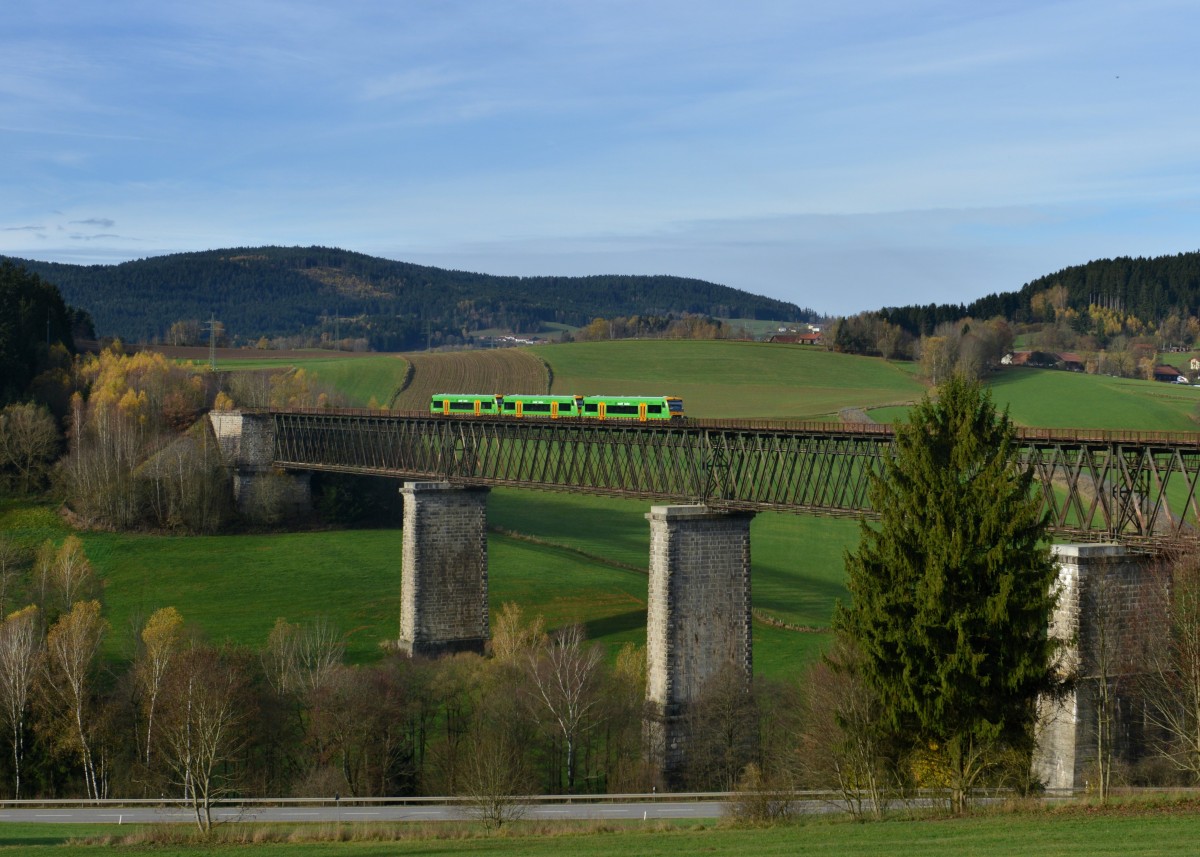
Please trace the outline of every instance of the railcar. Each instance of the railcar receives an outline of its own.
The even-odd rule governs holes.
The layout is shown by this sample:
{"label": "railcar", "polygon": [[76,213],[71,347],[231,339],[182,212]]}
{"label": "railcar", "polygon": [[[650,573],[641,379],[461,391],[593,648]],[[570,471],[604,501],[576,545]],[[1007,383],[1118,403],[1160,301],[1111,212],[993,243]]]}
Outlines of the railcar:
{"label": "railcar", "polygon": [[503,396],[501,412],[504,416],[542,418],[576,417],[582,415],[583,397],[568,395],[535,395],[513,394]]}
{"label": "railcar", "polygon": [[496,394],[480,394],[438,393],[431,396],[431,413],[443,415],[475,416],[500,414],[503,397]]}
{"label": "railcar", "polygon": [[431,413],[436,415],[473,416],[496,415],[518,418],[564,419],[569,418],[646,421],[669,420],[685,417],[682,398],[669,396],[580,396],[576,395],[482,394],[438,393],[431,396]]}
{"label": "railcar", "polygon": [[631,397],[611,396],[588,396],[583,399],[583,417],[603,420],[624,419],[643,421],[666,420],[684,416],[683,402],[681,398],[666,396],[635,396]]}

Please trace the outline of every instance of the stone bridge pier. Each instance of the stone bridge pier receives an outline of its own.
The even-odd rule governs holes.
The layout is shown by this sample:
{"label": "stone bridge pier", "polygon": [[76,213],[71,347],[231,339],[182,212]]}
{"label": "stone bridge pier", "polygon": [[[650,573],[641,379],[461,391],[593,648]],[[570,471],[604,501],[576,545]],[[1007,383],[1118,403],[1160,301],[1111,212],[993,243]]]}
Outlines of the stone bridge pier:
{"label": "stone bridge pier", "polygon": [[486,503],[489,489],[456,487],[444,482],[406,482],[400,490],[404,497],[400,633],[399,648],[410,655],[430,657],[464,651],[483,652],[489,633]]}
{"label": "stone bridge pier", "polygon": [[274,422],[270,415],[237,411],[210,411],[209,416],[210,424],[226,465],[231,470],[233,494],[238,512],[244,515],[287,516],[307,513],[311,508],[311,473],[286,471],[273,467],[275,440]]}
{"label": "stone bridge pier", "polygon": [[668,788],[680,787],[688,752],[688,709],[710,680],[730,665],[749,691],[752,674],[750,524],[754,513],[723,513],[701,505],[654,506],[646,516],[651,528],[647,629],[647,711],[644,723],[650,761]]}
{"label": "stone bridge pier", "polygon": [[1050,634],[1067,641],[1060,663],[1065,673],[1078,675],[1077,685],[1065,696],[1056,700],[1042,699],[1038,707],[1037,750],[1034,761],[1034,776],[1050,789],[1083,789],[1096,774],[1100,681],[1107,681],[1114,700],[1111,736],[1114,761],[1137,762],[1144,742],[1139,699],[1119,681],[1129,671],[1129,650],[1135,642],[1138,621],[1145,621],[1138,608],[1154,581],[1147,573],[1148,558],[1117,544],[1054,545],[1052,550],[1060,569],[1057,582],[1059,601],[1050,625]]}

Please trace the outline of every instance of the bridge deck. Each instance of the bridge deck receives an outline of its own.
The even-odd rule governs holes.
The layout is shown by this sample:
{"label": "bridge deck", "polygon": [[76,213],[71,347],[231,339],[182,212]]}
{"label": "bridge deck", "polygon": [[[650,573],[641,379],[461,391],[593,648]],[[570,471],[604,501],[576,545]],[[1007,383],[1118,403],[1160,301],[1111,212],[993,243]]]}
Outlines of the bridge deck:
{"label": "bridge deck", "polygon": [[[668,502],[699,502],[717,508],[870,517],[869,484],[891,449],[893,431],[887,425],[758,421],[688,421],[664,423],[457,417],[359,410],[288,410],[270,412],[275,428],[275,463],[281,467],[377,474],[415,480],[443,480],[463,485],[504,486],[601,494]],[[1200,538],[1196,485],[1200,470],[1200,434],[1050,429],[1020,429],[1021,458],[1035,470],[1042,500],[1057,534],[1075,539],[1154,544]]]}

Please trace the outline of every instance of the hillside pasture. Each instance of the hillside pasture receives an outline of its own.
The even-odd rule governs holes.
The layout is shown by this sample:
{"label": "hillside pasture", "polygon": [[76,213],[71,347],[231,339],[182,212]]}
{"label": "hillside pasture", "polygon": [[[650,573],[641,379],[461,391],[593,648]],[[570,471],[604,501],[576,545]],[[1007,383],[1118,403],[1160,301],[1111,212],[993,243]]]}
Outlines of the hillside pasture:
{"label": "hillside pasture", "polygon": [[[382,408],[404,380],[408,364],[404,357],[397,355],[304,350],[284,352],[268,350],[225,349],[218,352],[217,367],[219,372],[265,372],[301,369],[317,379],[318,385],[338,390],[349,407],[367,407],[373,399]],[[200,349],[162,348],[162,352],[169,357],[189,362],[198,367],[207,367],[207,356],[197,357],[192,353]]]}
{"label": "hillside pasture", "polygon": [[808,346],[722,340],[710,341],[619,340],[546,346],[530,349],[553,368],[553,393],[562,394],[674,395],[683,397],[687,415],[700,418],[735,418],[740,417],[837,421],[843,408],[863,408],[918,400],[925,390],[908,365],[873,358],[839,354]]}
{"label": "hillside pasture", "polygon": [[223,371],[260,371],[302,369],[316,380],[318,386],[334,389],[341,393],[348,407],[367,407],[373,399],[379,407],[384,407],[403,380],[407,367],[405,359],[397,355],[373,355],[354,358],[306,358],[278,360],[229,361],[218,366]]}
{"label": "hillside pasture", "polygon": [[1195,413],[1200,403],[1200,389],[1159,382],[1107,376],[1013,367],[997,373],[988,380],[995,402],[1001,407],[1008,406],[1012,417],[1019,425],[1041,427],[1063,427],[1150,431],[1198,431]]}
{"label": "hillside pasture", "polygon": [[[985,378],[998,409],[1007,408],[1016,425],[1031,427],[1181,432],[1200,431],[1200,388],[1144,380],[1012,366]],[[888,423],[906,418],[908,407],[869,408],[868,414],[875,422]]]}
{"label": "hillside pasture", "polygon": [[428,411],[431,395],[441,392],[483,393],[547,393],[550,384],[547,366],[542,360],[525,349],[505,348],[469,351],[439,352],[418,352],[406,355],[413,368],[409,385],[392,400],[391,408],[406,411]]}

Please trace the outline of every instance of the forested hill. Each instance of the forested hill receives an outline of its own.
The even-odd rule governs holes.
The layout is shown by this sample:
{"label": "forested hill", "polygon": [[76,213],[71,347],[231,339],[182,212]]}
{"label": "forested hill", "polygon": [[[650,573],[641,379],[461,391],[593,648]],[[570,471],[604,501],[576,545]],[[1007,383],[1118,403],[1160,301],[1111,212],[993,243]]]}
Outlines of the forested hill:
{"label": "forested hill", "polygon": [[177,254],[112,265],[84,266],[11,259],[59,287],[66,301],[91,313],[98,333],[140,342],[164,337],[174,322],[190,319],[207,320],[213,312],[230,336],[244,342],[266,337],[319,333],[366,338],[374,350],[398,350],[458,339],[468,332],[492,327],[536,332],[544,321],[582,326],[597,317],[691,313],[715,316],[803,321],[816,317],[810,310],[705,281],[669,276],[511,277],[448,270],[383,259],[337,249],[260,247]]}
{"label": "forested hill", "polygon": [[1145,259],[1122,257],[1094,261],[1064,269],[1029,282],[1017,291],[993,294],[968,304],[895,307],[883,310],[884,318],[916,335],[931,333],[937,324],[966,317],[984,319],[1001,316],[1012,321],[1037,321],[1044,317],[1046,303],[1065,302],[1065,306],[1083,314],[1093,305],[1119,311],[1153,325],[1173,314],[1185,318],[1195,314],[1200,303],[1200,251]]}

